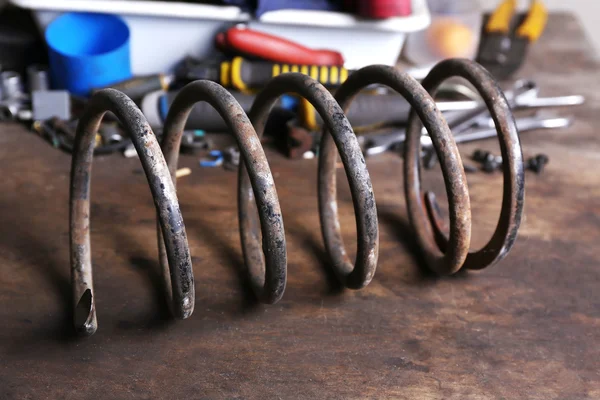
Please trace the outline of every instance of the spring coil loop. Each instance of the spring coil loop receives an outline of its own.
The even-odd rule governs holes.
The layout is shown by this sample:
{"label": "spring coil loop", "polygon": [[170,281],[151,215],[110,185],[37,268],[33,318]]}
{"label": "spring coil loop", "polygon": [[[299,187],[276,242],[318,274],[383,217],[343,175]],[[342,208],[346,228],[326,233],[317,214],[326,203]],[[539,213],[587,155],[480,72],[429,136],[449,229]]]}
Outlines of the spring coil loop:
{"label": "spring coil loop", "polygon": [[[521,149],[516,125],[507,101],[494,79],[483,67],[473,61],[455,59],[440,62],[420,84],[410,76],[392,67],[378,65],[366,67],[352,73],[333,96],[319,83],[308,76],[295,72],[274,77],[257,96],[247,116],[231,94],[219,84],[208,81],[192,82],[182,89],[172,104],[165,122],[162,153],[141,112],[125,95],[113,90],[104,90],[93,96],[89,106],[79,123],[72,167],[71,216],[71,258],[75,305],[75,324],[83,333],[92,334],[96,328],[95,306],[93,300],[89,238],[89,187],[94,135],[105,111],[114,112],[131,135],[151,187],[158,214],[157,231],[160,261],[173,315],[179,318],[187,318],[194,309],[194,286],[192,269],[185,231],[175,193],[177,164],[184,127],[192,109],[197,102],[206,101],[219,112],[235,137],[242,157],[238,179],[238,214],[243,254],[253,291],[262,303],[275,303],[283,296],[287,277],[287,255],[283,221],[273,178],[260,141],[270,110],[281,95],[291,92],[308,100],[324,120],[324,129],[319,151],[318,184],[319,213],[324,243],[334,272],[344,287],[358,289],[368,285],[374,275],[378,261],[379,239],[376,205],[370,178],[358,141],[344,113],[357,93],[371,84],[385,85],[401,94],[411,105],[404,155],[404,185],[409,218],[428,268],[439,274],[452,274],[461,269],[481,269],[500,261],[514,244],[521,218],[524,198],[524,175]],[[440,84],[451,76],[459,76],[468,80],[481,95],[497,129],[503,159],[504,185],[502,208],[496,230],[487,244],[480,251],[470,252],[471,220],[469,191],[460,155],[450,129],[432,97]],[[432,192],[422,193],[420,179],[421,129],[423,125],[428,131],[441,166],[449,204],[449,233],[447,237],[435,197]],[[348,256],[342,239],[336,196],[336,164],[339,153],[351,190],[357,228],[357,255],[354,264]]]}
{"label": "spring coil loop", "polygon": [[[487,244],[481,250],[467,253],[462,268],[478,270],[497,263],[507,255],[516,239],[522,216],[524,201],[524,165],[521,146],[515,120],[507,100],[496,81],[488,71],[479,64],[469,60],[451,59],[440,63],[431,71],[421,84],[432,96],[444,80],[454,76],[462,77],[471,83],[480,94],[494,122],[497,131],[502,158],[503,177],[504,183],[501,211],[496,229]],[[417,156],[420,152],[420,143],[418,139],[420,124],[413,115],[409,122],[408,139],[405,155],[405,187],[409,211],[417,235],[424,237],[425,220],[422,213],[416,213],[423,210],[420,199],[424,197],[428,213],[429,224],[432,228],[436,243],[441,252],[451,250],[451,242],[445,235],[434,194],[430,192],[420,196],[418,160]],[[457,271],[450,268],[441,271],[432,266],[435,271],[442,273],[452,273]],[[440,150],[436,145],[436,151],[440,156]]]}
{"label": "spring coil loop", "polygon": [[[294,92],[310,101],[332,132],[332,136],[340,154],[351,188],[356,216],[357,230],[359,238],[356,265],[333,262],[333,268],[347,287],[360,288],[369,283],[375,272],[378,253],[378,231],[375,201],[366,164],[357,139],[340,106],[326,88],[308,76],[296,73],[281,75],[272,79],[257,96],[251,108],[248,119],[236,100],[221,85],[208,81],[196,81],[183,88],[172,104],[166,119],[164,129],[163,150],[172,174],[176,171],[180,143],[186,121],[195,103],[199,101],[208,101],[224,118],[235,136],[244,162],[240,163],[238,193],[239,220],[243,253],[254,293],[263,303],[276,303],[281,297],[285,289],[287,274],[286,245],[282,219],[272,176],[259,140],[263,133],[268,114],[278,98],[285,93]],[[168,267],[161,247],[161,262],[165,271]],[[259,221],[262,233],[262,244],[258,230]],[[159,247],[163,243],[159,233]]]}
{"label": "spring coil loop", "polygon": [[173,182],[170,176],[167,165],[155,136],[142,113],[132,100],[117,90],[105,89],[92,96],[87,107],[78,124],[74,146],[71,170],[70,215],[70,249],[74,312],[74,322],[76,330],[84,335],[91,335],[97,330],[97,324],[92,274],[90,235],[90,186],[95,136],[104,114],[109,111],[116,115],[130,135],[139,156],[148,181],[157,211],[159,224],[165,235],[166,252],[169,265],[177,267],[164,275],[167,299],[172,313],[177,318],[187,318],[193,313],[195,293],[191,259],[184,225]]}
{"label": "spring coil loop", "polygon": [[[462,268],[473,269],[482,269],[499,261],[507,254],[514,243],[521,220],[524,198],[524,175],[522,153],[515,121],[505,96],[490,73],[478,63],[464,59],[451,59],[438,63],[420,84],[406,74],[388,66],[368,66],[352,73],[337,91],[335,96],[341,106],[347,109],[354,95],[367,86],[373,84],[386,85],[401,94],[412,106],[404,149],[404,183],[409,218],[428,267],[438,274],[453,274]],[[480,94],[495,124],[499,139],[503,162],[504,188],[501,212],[496,230],[487,244],[479,251],[469,253],[471,233],[471,217],[469,192],[460,156],[448,124],[437,108],[432,98],[440,84],[447,79],[455,76],[462,77],[471,83]],[[338,252],[338,259],[344,257],[335,202],[336,185],[334,173],[336,157],[328,134],[324,134],[321,144],[319,166],[319,199],[321,220],[326,245],[330,254]],[[450,235],[446,237],[435,196],[431,191],[422,195],[420,179],[421,129],[423,125],[427,129],[440,162],[449,203]]]}

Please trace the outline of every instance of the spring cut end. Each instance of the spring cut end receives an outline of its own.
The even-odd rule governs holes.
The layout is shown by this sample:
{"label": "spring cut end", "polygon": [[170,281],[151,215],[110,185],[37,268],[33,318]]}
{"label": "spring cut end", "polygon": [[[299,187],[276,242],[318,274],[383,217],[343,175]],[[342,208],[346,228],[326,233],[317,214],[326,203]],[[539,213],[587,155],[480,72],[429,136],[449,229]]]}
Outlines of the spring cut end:
{"label": "spring cut end", "polygon": [[77,333],[83,336],[91,336],[97,331],[97,324],[95,316],[93,296],[91,290],[87,289],[81,297],[74,311],[74,325]]}
{"label": "spring cut end", "polygon": [[192,314],[194,310],[194,304],[193,293],[192,295],[183,297],[181,301],[180,307],[175,310],[173,310],[173,314],[175,318],[180,319],[185,319],[189,318]]}

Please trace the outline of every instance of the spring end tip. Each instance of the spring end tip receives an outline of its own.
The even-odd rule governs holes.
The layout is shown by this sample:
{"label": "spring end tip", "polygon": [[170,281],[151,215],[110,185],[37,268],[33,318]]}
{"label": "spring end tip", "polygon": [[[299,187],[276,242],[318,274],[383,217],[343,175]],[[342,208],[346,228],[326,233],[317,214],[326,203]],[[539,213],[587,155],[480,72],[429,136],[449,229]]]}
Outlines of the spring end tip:
{"label": "spring end tip", "polygon": [[77,333],[83,336],[91,336],[97,331],[97,324],[94,309],[93,297],[91,289],[87,289],[81,297],[75,308],[74,317],[74,323]]}
{"label": "spring end tip", "polygon": [[193,313],[195,304],[194,299],[192,294],[191,296],[187,296],[183,297],[178,308],[175,310],[173,310],[173,315],[175,318],[183,320],[189,318]]}

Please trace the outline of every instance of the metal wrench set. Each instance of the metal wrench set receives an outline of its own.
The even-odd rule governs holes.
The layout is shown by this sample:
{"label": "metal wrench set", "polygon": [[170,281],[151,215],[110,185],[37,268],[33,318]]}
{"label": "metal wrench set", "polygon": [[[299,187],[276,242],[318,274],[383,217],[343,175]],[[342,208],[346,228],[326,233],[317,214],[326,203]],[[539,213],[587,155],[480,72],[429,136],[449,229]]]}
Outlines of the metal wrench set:
{"label": "metal wrench set", "polygon": [[[442,110],[446,110],[445,117],[457,143],[462,143],[480,140],[496,136],[496,130],[493,119],[490,115],[487,105],[478,100],[468,100],[452,102],[442,102]],[[556,107],[563,107],[579,105],[585,101],[584,97],[579,95],[573,95],[549,97],[539,97],[539,88],[534,81],[520,80],[513,84],[512,88],[504,93],[513,111],[517,111]],[[519,133],[536,130],[568,127],[572,122],[572,118],[558,115],[548,111],[538,111],[533,115],[517,118],[516,123]],[[365,135],[360,138],[366,156],[372,156],[403,145],[406,139],[406,129],[399,129],[392,132],[375,135]],[[435,160],[432,141],[426,130],[422,130],[421,143],[424,149],[424,160]],[[432,165],[426,161],[425,166]]]}

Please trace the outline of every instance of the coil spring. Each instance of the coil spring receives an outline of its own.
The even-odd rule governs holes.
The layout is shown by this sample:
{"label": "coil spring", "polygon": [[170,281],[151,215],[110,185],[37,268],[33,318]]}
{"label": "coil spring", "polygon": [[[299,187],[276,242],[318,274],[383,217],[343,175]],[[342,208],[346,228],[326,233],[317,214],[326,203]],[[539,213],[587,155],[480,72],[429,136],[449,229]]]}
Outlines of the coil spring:
{"label": "coil spring", "polygon": [[[378,226],[375,200],[368,171],[356,137],[344,113],[355,94],[368,85],[378,84],[387,86],[401,94],[411,105],[404,156],[404,178],[409,218],[428,267],[439,274],[453,274],[462,268],[482,269],[501,260],[514,244],[521,218],[524,198],[524,178],[522,156],[516,125],[506,98],[490,74],[478,64],[468,60],[455,59],[440,62],[420,84],[407,74],[388,66],[369,66],[354,72],[333,96],[320,84],[308,76],[296,73],[283,74],[272,79],[257,96],[248,115],[226,89],[211,81],[195,81],[184,87],[173,102],[165,122],[162,150],[141,112],[130,99],[116,90],[106,89],[95,94],[79,123],[72,165],[70,206],[72,279],[75,309],[74,321],[77,329],[88,336],[97,329],[92,280],[89,235],[89,195],[94,135],[105,112],[112,111],[129,132],[140,157],[156,205],[159,254],[169,304],[174,317],[187,318],[193,312],[195,295],[192,268],[185,230],[175,191],[177,163],[184,126],[193,107],[197,102],[206,101],[219,112],[234,135],[242,156],[238,179],[238,203],[242,250],[254,293],[263,303],[275,303],[282,297],[286,285],[287,259],[283,221],[272,175],[260,141],[269,112],[280,95],[292,92],[307,99],[322,117],[325,126],[319,154],[318,179],[319,214],[326,249],[337,277],[345,287],[356,289],[367,286],[374,276],[378,258]],[[447,123],[431,98],[443,80],[457,75],[469,81],[481,95],[495,123],[503,159],[504,189],[501,212],[496,230],[487,244],[479,251],[470,253],[471,217],[469,193],[460,155]],[[434,193],[422,193],[420,182],[420,137],[423,124],[430,135],[441,166],[449,204],[449,237],[445,234]],[[357,255],[354,265],[347,255],[342,239],[337,209],[335,172],[338,153],[343,164],[351,191],[357,227]]]}

